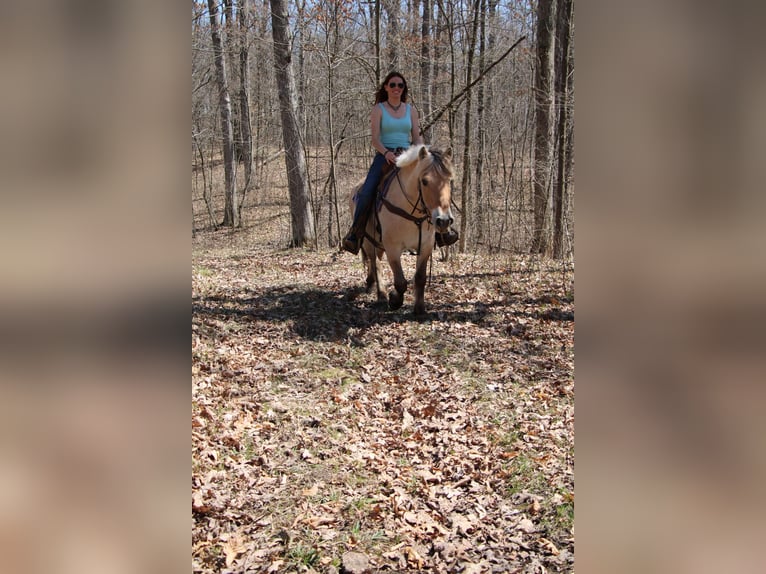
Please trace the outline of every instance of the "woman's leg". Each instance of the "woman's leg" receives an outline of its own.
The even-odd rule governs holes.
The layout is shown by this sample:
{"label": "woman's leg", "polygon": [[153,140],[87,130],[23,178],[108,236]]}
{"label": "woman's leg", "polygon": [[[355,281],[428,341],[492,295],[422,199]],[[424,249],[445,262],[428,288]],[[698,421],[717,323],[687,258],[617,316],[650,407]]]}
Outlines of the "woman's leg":
{"label": "woman's leg", "polygon": [[357,253],[359,249],[360,240],[363,235],[366,222],[366,215],[375,196],[377,187],[382,177],[382,172],[387,160],[383,155],[376,153],[365,180],[358,194],[352,225],[343,242],[344,249],[353,253]]}
{"label": "woman's leg", "polygon": [[358,198],[354,215],[354,224],[358,223],[360,218],[366,211],[371,201],[374,197],[379,183],[382,177],[382,173],[383,169],[386,164],[386,160],[383,155],[376,153],[364,183],[358,194]]}

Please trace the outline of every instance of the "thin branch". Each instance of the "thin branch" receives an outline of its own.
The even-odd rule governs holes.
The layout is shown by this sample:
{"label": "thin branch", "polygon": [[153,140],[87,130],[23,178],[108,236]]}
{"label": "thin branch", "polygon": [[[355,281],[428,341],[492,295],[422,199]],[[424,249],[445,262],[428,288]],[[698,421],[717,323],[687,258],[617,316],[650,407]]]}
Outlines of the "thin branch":
{"label": "thin branch", "polygon": [[526,38],[526,36],[522,36],[501,56],[478,75],[475,79],[456,95],[446,104],[432,114],[432,118],[428,122],[421,126],[421,133],[426,131],[449,109],[457,107],[468,92],[494,67],[509,55],[512,50]]}

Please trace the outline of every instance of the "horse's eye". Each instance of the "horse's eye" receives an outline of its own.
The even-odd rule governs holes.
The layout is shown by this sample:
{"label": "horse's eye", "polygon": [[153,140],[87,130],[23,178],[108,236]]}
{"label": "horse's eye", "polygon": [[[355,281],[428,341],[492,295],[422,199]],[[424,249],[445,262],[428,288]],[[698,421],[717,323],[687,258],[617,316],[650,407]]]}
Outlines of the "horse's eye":
{"label": "horse's eye", "polygon": [[421,181],[422,185],[427,186],[429,182],[430,181],[426,178],[423,178]]}

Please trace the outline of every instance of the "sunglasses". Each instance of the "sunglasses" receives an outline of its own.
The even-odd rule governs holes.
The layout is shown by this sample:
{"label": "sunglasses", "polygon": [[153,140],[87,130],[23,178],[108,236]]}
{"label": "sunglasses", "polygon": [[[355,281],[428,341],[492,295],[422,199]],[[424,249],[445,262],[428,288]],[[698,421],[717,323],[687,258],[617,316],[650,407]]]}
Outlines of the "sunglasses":
{"label": "sunglasses", "polygon": [[403,89],[405,86],[405,84],[403,83],[390,82],[388,85],[391,88],[396,88]]}

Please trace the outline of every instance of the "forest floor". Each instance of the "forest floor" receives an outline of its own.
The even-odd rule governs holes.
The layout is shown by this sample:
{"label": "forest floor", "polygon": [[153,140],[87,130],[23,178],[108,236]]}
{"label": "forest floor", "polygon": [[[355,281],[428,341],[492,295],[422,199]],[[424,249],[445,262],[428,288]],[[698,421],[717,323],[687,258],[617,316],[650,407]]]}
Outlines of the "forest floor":
{"label": "forest floor", "polygon": [[[238,231],[200,231],[193,238],[192,273],[192,561],[193,572],[316,573],[360,572],[523,573],[574,572],[574,271],[569,265],[520,255],[484,256],[452,252],[446,262],[435,256],[426,292],[427,316],[421,319],[412,315],[412,290],[408,289],[402,309],[392,312],[363,291],[363,270],[360,258],[333,250],[284,249],[286,241],[265,224]],[[404,269],[411,280],[415,257],[407,256]]]}

